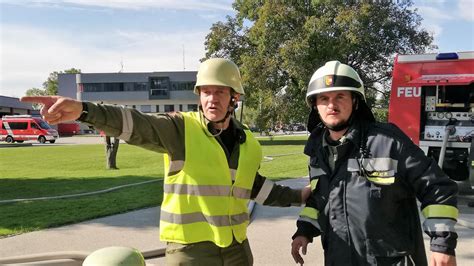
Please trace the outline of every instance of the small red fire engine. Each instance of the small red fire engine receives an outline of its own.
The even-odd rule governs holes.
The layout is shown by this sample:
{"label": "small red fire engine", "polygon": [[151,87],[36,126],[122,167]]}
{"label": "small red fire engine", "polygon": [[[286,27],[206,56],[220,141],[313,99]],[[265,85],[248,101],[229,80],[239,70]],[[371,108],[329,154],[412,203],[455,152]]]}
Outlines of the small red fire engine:
{"label": "small red fire engine", "polygon": [[469,183],[474,184],[474,52],[460,52],[456,53],[423,54],[417,55],[397,55],[394,64],[389,110],[389,121],[397,125],[429,156],[435,158],[446,174],[456,181],[467,181],[461,183],[466,184],[466,188],[471,189]]}

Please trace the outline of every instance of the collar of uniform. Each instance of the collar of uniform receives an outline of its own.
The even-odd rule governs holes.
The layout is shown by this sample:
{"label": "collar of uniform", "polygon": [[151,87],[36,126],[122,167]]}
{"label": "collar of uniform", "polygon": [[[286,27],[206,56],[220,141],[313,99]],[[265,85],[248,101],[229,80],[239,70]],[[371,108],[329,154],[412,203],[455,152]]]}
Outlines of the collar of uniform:
{"label": "collar of uniform", "polygon": [[346,135],[343,135],[341,138],[341,139],[334,141],[330,139],[329,134],[329,130],[326,129],[323,134],[322,141],[322,146],[325,148],[329,146],[337,146],[345,142],[346,138],[347,138]]}
{"label": "collar of uniform", "polygon": [[358,150],[360,147],[361,135],[361,131],[364,130],[365,130],[364,125],[359,119],[354,119],[354,120],[351,126],[348,131],[345,135],[347,139],[348,140],[352,142]]}
{"label": "collar of uniform", "polygon": [[[304,153],[309,156],[313,156],[317,153],[318,147],[327,148],[329,144],[327,143],[326,139],[326,135],[329,134],[328,129],[325,127],[321,128],[317,127],[312,131],[304,149]],[[355,147],[359,148],[360,124],[356,118],[353,123],[344,136],[345,142],[349,141],[353,143]]]}

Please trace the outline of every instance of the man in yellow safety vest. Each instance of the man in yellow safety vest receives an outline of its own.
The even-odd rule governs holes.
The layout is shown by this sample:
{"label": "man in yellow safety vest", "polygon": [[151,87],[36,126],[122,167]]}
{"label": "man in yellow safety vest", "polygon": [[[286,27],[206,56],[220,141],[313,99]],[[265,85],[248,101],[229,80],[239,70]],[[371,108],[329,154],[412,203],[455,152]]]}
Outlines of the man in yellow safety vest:
{"label": "man in yellow safety vest", "polygon": [[253,265],[253,260],[246,234],[249,218],[247,204],[251,198],[258,203],[277,206],[300,205],[310,195],[310,189],[296,190],[277,185],[260,175],[258,171],[262,156],[261,147],[250,131],[232,116],[240,96],[244,94],[239,69],[232,61],[220,58],[213,58],[205,61],[200,65],[194,92],[199,95],[199,112],[181,112],[152,115],[148,115],[132,109],[77,101],[73,99],[59,96],[33,97],[23,97],[22,101],[44,104],[40,114],[48,123],[55,124],[65,121],[76,120],[88,123],[103,131],[108,135],[116,137],[134,145],[165,154],[165,169],[164,196],[161,208],[160,223],[160,239],[167,242],[166,260],[168,265]]}

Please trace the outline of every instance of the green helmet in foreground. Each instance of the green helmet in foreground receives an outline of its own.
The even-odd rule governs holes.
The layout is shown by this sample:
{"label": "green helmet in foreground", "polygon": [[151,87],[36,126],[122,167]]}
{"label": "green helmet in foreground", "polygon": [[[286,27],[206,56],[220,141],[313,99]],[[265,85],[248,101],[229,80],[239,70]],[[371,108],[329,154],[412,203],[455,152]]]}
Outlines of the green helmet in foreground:
{"label": "green helmet in foreground", "polygon": [[245,93],[242,86],[241,77],[239,70],[236,64],[231,61],[227,59],[221,58],[211,58],[201,63],[197,75],[197,79],[196,84],[194,88],[194,93],[199,95],[199,87],[206,85],[213,85],[230,87],[237,93],[244,95]]}
{"label": "green helmet in foreground", "polygon": [[365,101],[365,95],[363,83],[356,71],[351,67],[338,61],[329,61],[324,66],[319,68],[312,76],[307,89],[306,100],[307,104],[311,107],[315,96],[320,93],[344,90],[353,91],[359,93],[363,100]]}
{"label": "green helmet in foreground", "polygon": [[139,266],[145,266],[145,261],[143,255],[137,250],[132,248],[124,247],[107,247],[95,251],[88,255],[84,261],[83,266]]}

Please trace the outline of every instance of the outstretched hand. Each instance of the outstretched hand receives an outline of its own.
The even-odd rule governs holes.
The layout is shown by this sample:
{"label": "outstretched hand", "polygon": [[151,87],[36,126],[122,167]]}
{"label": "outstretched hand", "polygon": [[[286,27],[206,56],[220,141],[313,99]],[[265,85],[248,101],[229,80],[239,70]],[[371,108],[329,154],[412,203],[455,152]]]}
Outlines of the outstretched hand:
{"label": "outstretched hand", "polygon": [[73,121],[79,118],[82,112],[82,102],[70,98],[59,96],[25,96],[20,99],[20,101],[41,104],[43,105],[41,109],[40,113],[43,119],[48,123],[54,125],[63,122],[69,121]]}

